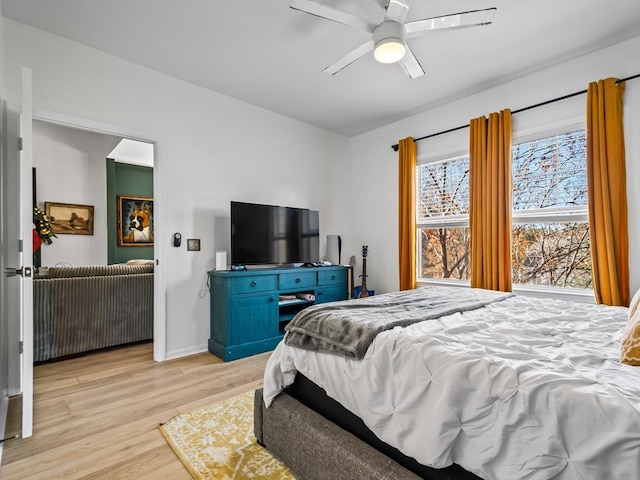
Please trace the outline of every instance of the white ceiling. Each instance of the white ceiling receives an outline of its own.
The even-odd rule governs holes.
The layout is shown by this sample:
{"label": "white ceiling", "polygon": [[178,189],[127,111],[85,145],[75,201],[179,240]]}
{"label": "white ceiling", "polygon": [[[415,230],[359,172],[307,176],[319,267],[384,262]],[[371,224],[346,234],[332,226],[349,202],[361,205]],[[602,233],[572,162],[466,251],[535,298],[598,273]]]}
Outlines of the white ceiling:
{"label": "white ceiling", "polygon": [[[290,9],[287,0],[1,0],[4,17],[39,28],[192,83],[341,134],[354,136],[440,104],[505,82],[531,72],[640,35],[640,0],[414,0],[406,21],[495,6],[498,10],[493,25],[446,32],[431,32],[429,36],[409,40],[410,45],[426,72],[425,76],[412,80],[408,79],[398,65],[379,65],[369,54],[332,77],[320,71],[369,38],[368,33]],[[384,18],[383,0],[323,0],[330,5],[379,22]]]}
{"label": "white ceiling", "polygon": [[107,157],[113,159],[117,162],[137,165],[149,167],[153,167],[154,163],[154,159],[153,144],[123,138],[119,143]]}

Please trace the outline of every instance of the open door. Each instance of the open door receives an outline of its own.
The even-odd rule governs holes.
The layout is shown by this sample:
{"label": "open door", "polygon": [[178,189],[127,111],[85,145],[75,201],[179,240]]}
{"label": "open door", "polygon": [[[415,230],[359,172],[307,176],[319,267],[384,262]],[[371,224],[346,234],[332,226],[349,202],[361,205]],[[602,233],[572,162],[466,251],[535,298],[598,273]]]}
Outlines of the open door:
{"label": "open door", "polygon": [[7,166],[6,173],[8,177],[5,185],[15,185],[14,190],[7,193],[7,210],[11,210],[6,223],[7,233],[6,237],[8,245],[5,252],[6,258],[5,268],[7,299],[9,345],[8,349],[9,379],[9,396],[21,396],[22,423],[21,436],[24,438],[32,436],[33,424],[33,263],[32,238],[33,199],[32,192],[32,120],[31,69],[22,68],[22,102],[19,120],[19,133],[16,137],[10,118],[15,118],[8,110],[7,115],[7,163],[12,164]]}

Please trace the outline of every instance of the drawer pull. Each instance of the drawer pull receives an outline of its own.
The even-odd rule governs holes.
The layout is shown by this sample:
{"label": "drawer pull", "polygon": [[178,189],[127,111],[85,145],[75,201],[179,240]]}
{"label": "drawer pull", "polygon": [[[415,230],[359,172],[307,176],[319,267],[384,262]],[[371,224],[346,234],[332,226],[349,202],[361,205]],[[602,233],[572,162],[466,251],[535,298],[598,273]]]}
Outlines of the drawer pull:
{"label": "drawer pull", "polygon": [[300,283],[301,281],[301,279],[300,278],[296,278],[295,281],[295,283]]}
{"label": "drawer pull", "polygon": [[336,275],[332,275],[331,278],[331,280],[335,280],[336,279]]}
{"label": "drawer pull", "polygon": [[275,301],[275,297],[273,296],[271,296],[269,300],[270,302],[274,302]]}
{"label": "drawer pull", "polygon": [[256,281],[252,281],[250,284],[251,287],[255,287],[257,285]]}

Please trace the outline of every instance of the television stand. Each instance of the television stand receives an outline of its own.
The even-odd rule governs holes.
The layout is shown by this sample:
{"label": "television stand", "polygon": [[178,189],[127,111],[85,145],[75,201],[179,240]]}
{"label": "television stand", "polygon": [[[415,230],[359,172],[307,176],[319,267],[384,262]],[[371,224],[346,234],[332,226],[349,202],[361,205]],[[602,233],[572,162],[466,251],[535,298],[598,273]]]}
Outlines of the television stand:
{"label": "television stand", "polygon": [[[315,304],[348,299],[347,267],[340,266],[282,267],[243,271],[208,271],[210,282],[210,337],[208,341],[208,351],[226,361],[228,361],[272,350],[283,338],[285,325],[301,310]],[[315,300],[296,299],[287,298],[297,294],[307,294],[315,296]]]}

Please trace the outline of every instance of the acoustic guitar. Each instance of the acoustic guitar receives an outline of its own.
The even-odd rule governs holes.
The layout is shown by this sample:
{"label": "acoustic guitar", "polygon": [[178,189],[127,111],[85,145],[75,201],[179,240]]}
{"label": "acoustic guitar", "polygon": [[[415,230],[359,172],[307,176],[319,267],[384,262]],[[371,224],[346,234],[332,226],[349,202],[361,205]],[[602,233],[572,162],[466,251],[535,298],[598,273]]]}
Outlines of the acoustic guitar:
{"label": "acoustic guitar", "polygon": [[354,292],[354,298],[365,298],[374,295],[374,290],[368,290],[366,284],[366,280],[367,276],[366,271],[366,258],[368,254],[368,246],[362,246],[363,268],[363,273],[359,276],[362,277],[362,285],[355,287]]}

